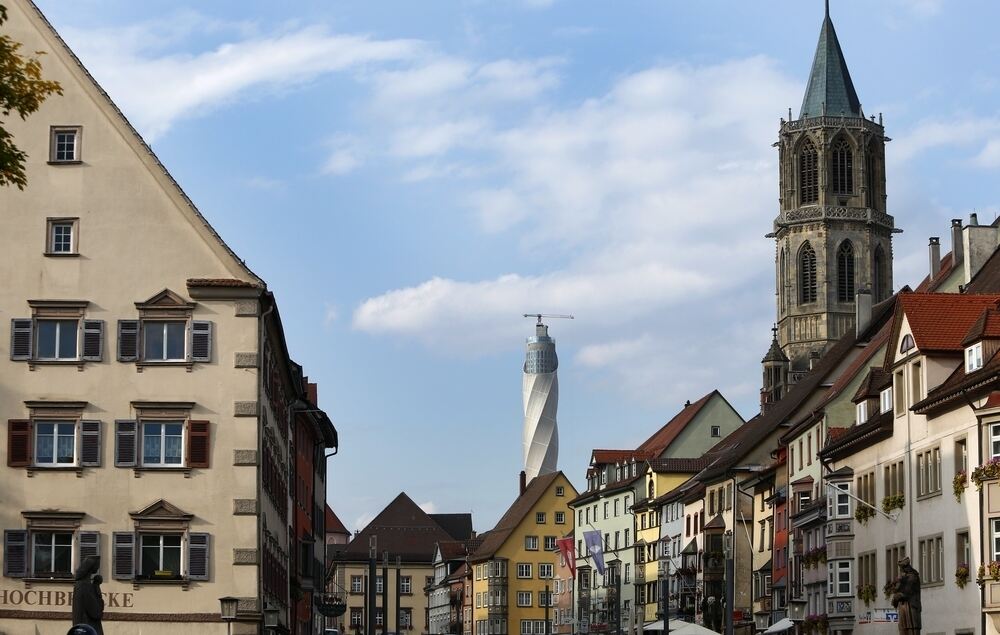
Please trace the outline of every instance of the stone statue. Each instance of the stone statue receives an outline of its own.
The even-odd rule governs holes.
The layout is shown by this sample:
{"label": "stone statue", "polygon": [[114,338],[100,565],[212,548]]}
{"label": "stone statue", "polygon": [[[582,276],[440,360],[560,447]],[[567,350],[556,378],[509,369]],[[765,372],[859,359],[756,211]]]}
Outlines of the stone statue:
{"label": "stone statue", "polygon": [[91,626],[98,635],[103,635],[102,620],[104,605],[101,593],[100,584],[104,581],[98,572],[100,563],[100,557],[88,556],[77,570],[74,577],[75,581],[72,608],[72,618],[74,626],[81,625]]}
{"label": "stone statue", "polygon": [[901,574],[895,583],[895,588],[891,601],[893,607],[897,609],[898,617],[898,630],[901,635],[917,635],[921,629],[921,608],[920,593],[921,583],[919,574],[910,564],[909,558],[905,557],[898,562]]}

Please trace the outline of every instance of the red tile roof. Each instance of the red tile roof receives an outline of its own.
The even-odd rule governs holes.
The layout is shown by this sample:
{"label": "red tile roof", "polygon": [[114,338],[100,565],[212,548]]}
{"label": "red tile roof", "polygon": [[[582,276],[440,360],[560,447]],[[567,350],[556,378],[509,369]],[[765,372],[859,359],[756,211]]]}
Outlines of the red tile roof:
{"label": "red tile roof", "polygon": [[701,458],[664,458],[650,459],[648,462],[651,470],[656,473],[697,473],[706,467],[708,463],[708,459],[703,457]]}
{"label": "red tile roof", "polygon": [[[917,347],[922,353],[935,352],[959,352],[963,350],[962,342],[972,326],[987,308],[997,307],[1000,302],[1000,294],[978,295],[967,295],[940,293],[906,293],[899,296],[900,302],[898,310],[905,314],[913,335]],[[899,329],[898,323],[894,328]]]}
{"label": "red tile roof", "polygon": [[638,461],[645,460],[649,453],[631,450],[593,449],[591,464],[608,464],[624,462],[630,462],[634,459]]}
{"label": "red tile roof", "polygon": [[259,284],[238,279],[220,278],[191,278],[187,280],[187,287],[215,287],[238,288],[256,288],[260,286]]}
{"label": "red tile roof", "polygon": [[689,403],[659,430],[637,448],[637,452],[646,452],[653,455],[660,455],[685,429],[696,417],[701,410],[715,395],[721,394],[714,390],[693,403]]}
{"label": "red tile roof", "polygon": [[491,558],[504,544],[520,523],[531,511],[544,494],[564,473],[556,472],[537,476],[531,480],[524,492],[512,504],[498,522],[494,528],[485,534],[483,542],[471,557],[471,561],[481,561]]}
{"label": "red tile roof", "polygon": [[962,346],[968,346],[980,340],[1000,338],[1000,312],[994,307],[990,307],[985,310],[969,330],[962,342]]}
{"label": "red tile roof", "polygon": [[939,273],[932,281],[929,275],[923,279],[916,289],[916,292],[935,292],[940,286],[949,276],[954,268],[954,261],[953,252],[949,252],[941,258]]}
{"label": "red tile roof", "polygon": [[326,517],[325,524],[327,533],[335,533],[349,536],[352,534],[346,528],[329,505],[326,505],[325,513]]}
{"label": "red tile roof", "polygon": [[846,427],[830,427],[827,431],[827,437],[826,441],[824,445],[837,440],[844,436],[850,429]]}

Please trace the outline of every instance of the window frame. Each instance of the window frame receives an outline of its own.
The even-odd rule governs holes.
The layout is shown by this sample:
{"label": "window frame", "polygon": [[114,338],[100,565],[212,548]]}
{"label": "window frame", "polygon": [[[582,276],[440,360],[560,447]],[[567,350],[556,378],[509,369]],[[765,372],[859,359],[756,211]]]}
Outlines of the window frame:
{"label": "window frame", "polygon": [[[141,349],[140,358],[144,363],[155,364],[165,364],[186,362],[189,357],[190,320],[174,319],[145,319],[140,322],[141,338]],[[162,334],[161,353],[165,356],[162,358],[148,356],[148,328],[155,325],[162,326]],[[180,357],[167,357],[170,346],[168,334],[170,325],[180,325],[182,329],[180,335],[182,352]]]}
{"label": "window frame", "polygon": [[526,535],[524,539],[524,549],[528,551],[539,551],[539,537],[532,535]]}
{"label": "window frame", "polygon": [[[82,125],[52,125],[50,128],[49,138],[50,140],[48,164],[52,165],[73,165],[82,163]],[[72,133],[73,137],[73,154],[72,158],[59,158],[60,148],[59,135]]]}
{"label": "window frame", "polygon": [[[58,468],[77,468],[80,464],[80,428],[78,419],[44,418],[32,419],[32,467],[45,469]],[[58,462],[58,443],[59,437],[58,430],[59,426],[68,426],[72,426],[73,452],[72,462]],[[43,425],[53,425],[53,446],[51,462],[39,462],[39,456],[38,445],[39,427]]]}
{"label": "window frame", "polygon": [[[554,579],[554,565],[551,563],[538,563],[538,579]],[[546,575],[546,571],[548,572]]]}
{"label": "window frame", "polygon": [[[188,462],[187,451],[187,445],[189,433],[187,419],[147,419],[139,419],[138,423],[141,428],[139,445],[137,455],[138,467],[157,470],[185,468]],[[180,427],[180,460],[176,463],[169,463],[165,462],[166,442],[166,425],[175,425]],[[146,426],[160,426],[160,463],[151,463],[146,461],[146,443],[148,436],[146,430]]]}
{"label": "window frame", "polygon": [[983,357],[983,342],[978,342],[971,345],[965,349],[965,372],[968,374],[980,370],[983,366],[984,362]]}
{"label": "window frame", "polygon": [[[186,539],[186,532],[168,531],[144,531],[136,531],[135,552],[136,566],[135,579],[139,581],[154,581],[159,580],[182,581],[186,579],[187,575],[185,557],[187,553]],[[175,576],[157,576],[155,571],[168,571],[164,569],[154,569],[154,573],[150,575],[143,573],[146,554],[146,545],[142,542],[149,537],[159,537],[159,549],[158,566],[163,568],[164,544],[164,537],[178,538],[177,552],[178,562],[178,570]]]}
{"label": "window frame", "polygon": [[[45,363],[72,363],[80,361],[81,318],[68,317],[39,317],[34,320],[34,328],[35,332],[33,346],[33,360]],[[42,340],[42,324],[55,323],[54,340],[54,356],[50,357],[41,355],[40,349]],[[63,330],[63,324],[72,323],[75,334],[73,338],[73,355],[68,357],[60,356],[61,335]]]}
{"label": "window frame", "polygon": [[565,524],[565,512],[561,511],[555,511],[554,514],[554,520],[555,524]]}
{"label": "window frame", "polygon": [[[63,257],[68,256],[79,256],[79,240],[78,235],[79,221],[79,217],[48,217],[46,222],[45,244],[43,254],[47,256]],[[68,226],[70,234],[69,247],[67,251],[61,251],[56,249],[56,228]]]}
{"label": "window frame", "polygon": [[[77,538],[77,532],[72,529],[58,529],[41,528],[28,531],[28,542],[29,546],[28,561],[28,579],[73,579],[75,563],[79,559],[79,546]],[[50,535],[51,539],[49,543],[51,562],[54,567],[55,561],[55,552],[57,547],[68,547],[69,551],[68,559],[69,559],[67,571],[57,571],[39,572],[36,568],[36,551],[38,547],[38,537],[46,534]],[[55,545],[56,536],[69,536],[69,545]]]}
{"label": "window frame", "polygon": [[892,386],[887,387],[880,392],[880,414],[891,412],[893,408],[893,390]]}
{"label": "window frame", "polygon": [[532,563],[517,563],[517,579],[532,579]]}

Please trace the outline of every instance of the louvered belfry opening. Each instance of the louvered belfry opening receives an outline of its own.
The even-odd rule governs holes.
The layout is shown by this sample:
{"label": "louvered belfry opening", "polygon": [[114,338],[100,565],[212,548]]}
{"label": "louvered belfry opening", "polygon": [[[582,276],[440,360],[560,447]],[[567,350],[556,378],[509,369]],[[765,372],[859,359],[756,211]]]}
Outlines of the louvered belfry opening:
{"label": "louvered belfry opening", "polygon": [[818,157],[816,149],[811,141],[807,141],[802,147],[800,151],[799,164],[800,170],[800,199],[802,204],[817,203],[819,198],[818,175]]}
{"label": "louvered belfry opening", "polygon": [[799,298],[801,304],[816,302],[817,298],[817,284],[816,253],[807,241],[801,248],[799,258]]}
{"label": "louvered belfry opening", "polygon": [[848,141],[844,139],[840,139],[833,147],[831,158],[832,172],[832,182],[834,194],[847,195],[852,194],[854,189],[853,168],[853,151]]}
{"label": "louvered belfry opening", "polygon": [[840,245],[837,254],[837,278],[838,302],[853,302],[855,295],[855,273],[854,250],[851,242],[846,240]]}

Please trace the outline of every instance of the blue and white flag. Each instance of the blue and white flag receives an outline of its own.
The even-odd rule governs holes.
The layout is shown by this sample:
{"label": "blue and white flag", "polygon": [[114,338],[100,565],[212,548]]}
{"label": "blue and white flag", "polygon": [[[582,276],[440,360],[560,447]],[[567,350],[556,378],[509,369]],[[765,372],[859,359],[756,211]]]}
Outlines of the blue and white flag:
{"label": "blue and white flag", "polygon": [[596,570],[603,576],[605,572],[605,566],[603,544],[601,535],[599,531],[584,531],[584,537],[587,550],[594,563]]}

